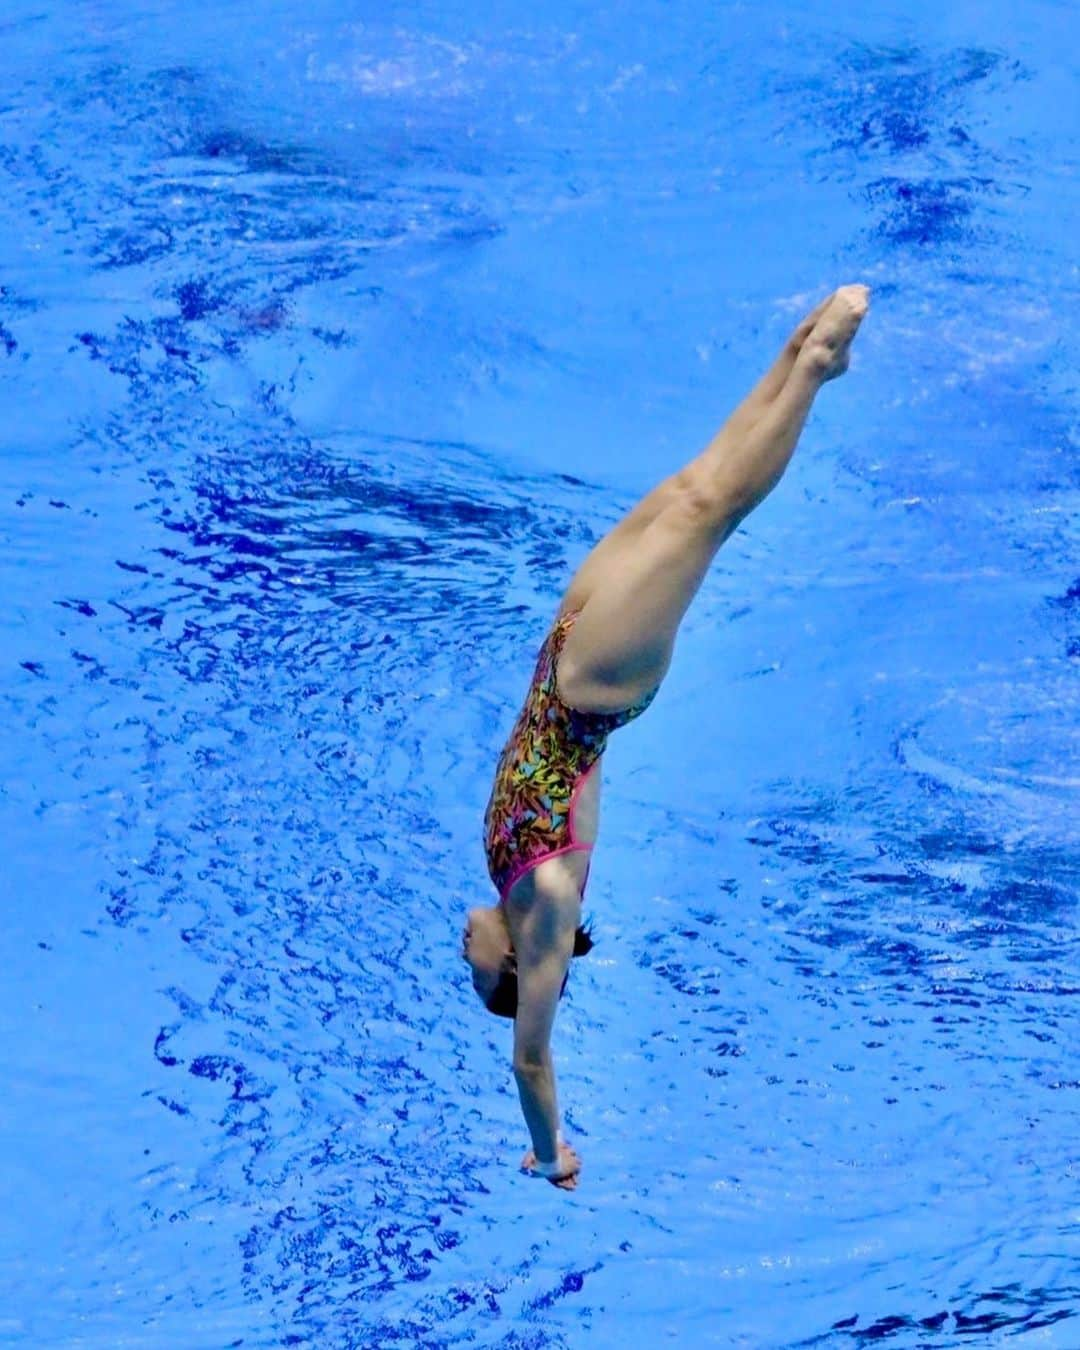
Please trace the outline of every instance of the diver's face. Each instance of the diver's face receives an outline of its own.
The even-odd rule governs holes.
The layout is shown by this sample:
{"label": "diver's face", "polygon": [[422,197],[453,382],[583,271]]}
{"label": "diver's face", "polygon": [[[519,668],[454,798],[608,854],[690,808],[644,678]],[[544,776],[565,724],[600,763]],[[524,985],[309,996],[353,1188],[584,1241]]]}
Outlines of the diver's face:
{"label": "diver's face", "polygon": [[501,972],[514,959],[508,930],[500,906],[475,908],[469,911],[463,934],[462,956],[470,966],[473,986],[485,1007],[498,984]]}

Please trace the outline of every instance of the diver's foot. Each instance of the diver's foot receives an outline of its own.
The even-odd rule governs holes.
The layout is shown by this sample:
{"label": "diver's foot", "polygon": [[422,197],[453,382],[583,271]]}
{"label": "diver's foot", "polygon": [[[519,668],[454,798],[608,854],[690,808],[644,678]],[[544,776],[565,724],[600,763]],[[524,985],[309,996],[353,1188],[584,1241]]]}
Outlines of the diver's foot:
{"label": "diver's foot", "polygon": [[788,339],[787,348],[796,356],[801,349],[807,338],[833,299],[832,294],[823,300],[808,314],[803,318]]}
{"label": "diver's foot", "polygon": [[850,347],[860,324],[869,307],[869,288],[860,284],[842,286],[825,302],[812,327],[802,342],[798,360],[805,367],[810,369],[821,382],[836,378],[847,370],[850,357]]}

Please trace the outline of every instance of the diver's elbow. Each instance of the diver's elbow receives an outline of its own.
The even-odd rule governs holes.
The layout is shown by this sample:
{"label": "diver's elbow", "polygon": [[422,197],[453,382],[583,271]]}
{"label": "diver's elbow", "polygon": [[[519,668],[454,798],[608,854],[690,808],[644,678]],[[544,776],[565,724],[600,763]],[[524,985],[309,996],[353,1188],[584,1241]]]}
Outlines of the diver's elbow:
{"label": "diver's elbow", "polygon": [[549,1051],[524,1051],[516,1053],[513,1060],[513,1070],[516,1077],[520,1080],[533,1080],[550,1072],[551,1064],[551,1059]]}

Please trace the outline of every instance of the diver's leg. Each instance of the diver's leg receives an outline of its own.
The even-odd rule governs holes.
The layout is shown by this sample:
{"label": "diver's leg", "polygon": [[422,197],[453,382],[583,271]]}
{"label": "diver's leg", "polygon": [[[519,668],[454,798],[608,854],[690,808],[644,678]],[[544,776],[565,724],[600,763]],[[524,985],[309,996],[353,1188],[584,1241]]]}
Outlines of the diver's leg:
{"label": "diver's leg", "polygon": [[632,550],[643,532],[661,513],[676,500],[684,488],[681,471],[666,479],[654,488],[595,544],[576,571],[563,596],[558,612],[559,616],[570,610],[581,609],[589,598],[598,580],[610,569],[618,565],[619,558],[628,550]]}
{"label": "diver's leg", "polygon": [[787,467],[814,399],[822,384],[846,370],[849,346],[867,308],[868,292],[864,286],[848,286],[836,291],[803,344],[781,389],[749,428],[726,425],[703,454],[684,470],[680,489],[613,566],[599,574],[563,649],[557,679],[561,695],[570,706],[606,712],[627,706],[658,683],[668,668],[678,626],[721,544],[774,487]]}
{"label": "diver's leg", "polygon": [[[695,473],[696,460],[663,481],[652,490],[595,545],[576,572],[562,600],[559,613],[582,608],[598,582],[633,547],[644,530],[685,492]],[[790,336],[773,365],[728,419],[721,433],[742,434],[761,416],[783,388],[803,344],[831,298],[830,296],[804,318]],[[708,447],[698,459],[705,459],[709,454]]]}
{"label": "diver's leg", "polygon": [[790,374],[801,348],[833,297],[829,296],[804,318],[792,333],[774,363],[749,394],[730,416],[722,431],[742,434],[756,421],[780,392]]}

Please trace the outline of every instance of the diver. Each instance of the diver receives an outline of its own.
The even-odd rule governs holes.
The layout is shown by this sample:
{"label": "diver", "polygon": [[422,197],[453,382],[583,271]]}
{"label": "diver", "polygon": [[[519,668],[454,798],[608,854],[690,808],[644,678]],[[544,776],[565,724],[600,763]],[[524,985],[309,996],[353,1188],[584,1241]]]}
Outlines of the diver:
{"label": "diver", "polygon": [[532,1146],[522,1161],[523,1170],[567,1190],[577,1187],[581,1157],[562,1137],[550,1041],[557,1005],[565,989],[571,957],[584,955],[593,943],[581,923],[581,906],[598,825],[600,762],[609,733],[639,716],[652,701],[671,661],[677,629],[720,546],[777,484],[790,460],[811,407],[822,385],[847,370],[852,341],[869,305],[869,289],[852,284],[836,290],[797,326],[775,362],[700,455],[656,487],[594,547],[572,579],[539,654],[527,696],[498,762],[485,820],[485,851],[498,902],[469,910],[461,954],[470,966],[474,988],[489,1012],[514,1020],[513,1070]]}

